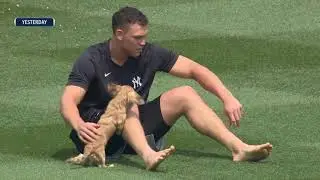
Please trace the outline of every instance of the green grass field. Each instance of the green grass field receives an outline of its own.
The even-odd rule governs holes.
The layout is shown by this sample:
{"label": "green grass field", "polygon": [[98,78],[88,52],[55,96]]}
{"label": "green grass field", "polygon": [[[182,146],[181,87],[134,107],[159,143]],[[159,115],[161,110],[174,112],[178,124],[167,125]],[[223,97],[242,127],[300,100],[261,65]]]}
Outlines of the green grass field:
{"label": "green grass field", "polygon": [[[278,0],[245,0],[241,1],[205,0],[162,0],[123,1],[47,0],[43,1],[37,0],[5,0],[0,2],[1,7],[0,112],[0,179],[228,179],[320,179],[320,133],[319,128],[320,112],[320,1]],[[92,44],[105,40],[111,36],[111,16],[114,11],[127,4],[136,6],[145,12],[150,21],[150,40],[183,54],[205,65],[218,75],[245,107],[246,115],[242,120],[240,129],[230,128],[243,140],[250,143],[262,143],[269,141],[275,146],[271,157],[260,163],[233,163],[229,152],[218,143],[200,135],[188,125],[183,117],[167,136],[168,143],[176,145],[177,150],[176,154],[162,164],[156,173],[145,171],[142,160],[135,156],[125,156],[115,163],[115,167],[110,169],[86,168],[66,164],[62,162],[73,153],[73,147],[68,138],[69,129],[64,123],[58,111],[59,97],[73,62],[85,48]],[[151,100],[162,92],[176,86],[189,85],[195,88],[211,107],[215,108],[224,120],[222,105],[216,97],[200,88],[195,82],[175,78],[158,73],[150,96]],[[54,28],[14,27],[13,19],[20,16],[53,16],[57,22]]]}

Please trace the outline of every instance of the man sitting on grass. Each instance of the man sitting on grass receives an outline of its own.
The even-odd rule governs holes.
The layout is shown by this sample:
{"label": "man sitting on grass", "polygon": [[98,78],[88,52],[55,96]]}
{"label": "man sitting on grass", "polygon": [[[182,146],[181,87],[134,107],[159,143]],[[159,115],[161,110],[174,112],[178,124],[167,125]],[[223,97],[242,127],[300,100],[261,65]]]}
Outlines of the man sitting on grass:
{"label": "man sitting on grass", "polygon": [[162,71],[178,77],[192,79],[196,81],[205,89],[219,97],[224,104],[224,108],[232,125],[239,126],[242,115],[242,106],[215,74],[205,67],[188,58],[161,47],[147,42],[148,26],[148,19],[141,11],[132,7],[124,7],[112,15],[112,25],[113,35],[111,39],[91,46],[82,54],[74,64],[61,99],[61,112],[66,122],[70,124],[73,129],[69,135],[79,152],[83,152],[84,143],[93,142],[98,138],[97,128],[100,127],[96,124],[110,99],[110,95],[106,92],[105,88],[108,83],[113,82],[124,85],[130,85],[146,100],[146,104],[133,107],[128,114],[128,118],[125,123],[122,135],[114,135],[109,142],[107,154],[135,152],[143,159],[148,170],[156,169],[161,162],[173,153],[174,149],[158,149],[148,143],[146,135],[152,136],[157,144],[181,116],[185,116],[190,124],[196,131],[221,143],[231,152],[234,161],[258,161],[268,157],[272,149],[272,145],[268,143],[257,145],[249,145],[242,141],[226,128],[224,124],[216,114],[190,86],[184,86],[175,88],[163,93],[152,101],[147,101],[148,96],[156,71]]}

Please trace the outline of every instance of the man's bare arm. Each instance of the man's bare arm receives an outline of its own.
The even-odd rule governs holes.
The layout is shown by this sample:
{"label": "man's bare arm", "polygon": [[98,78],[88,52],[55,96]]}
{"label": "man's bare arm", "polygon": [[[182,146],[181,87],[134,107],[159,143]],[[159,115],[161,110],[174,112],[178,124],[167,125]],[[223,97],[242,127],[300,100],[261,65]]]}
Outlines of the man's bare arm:
{"label": "man's bare arm", "polygon": [[223,102],[228,98],[232,96],[231,92],[227,89],[219,78],[211,71],[207,68],[192,60],[186,57],[180,55],[176,63],[173,67],[169,73],[175,76],[183,78],[193,79],[197,81],[203,88],[209,91],[214,94],[222,100]]}
{"label": "man's bare arm", "polygon": [[196,62],[186,57],[180,55],[177,60],[175,64],[172,68],[169,73],[175,76],[183,78],[193,79],[197,81],[203,88],[214,94],[221,99],[224,104],[224,110],[230,121],[230,124],[235,124],[233,125],[239,126],[239,121],[243,113],[242,110],[242,106],[240,103],[224,85],[222,81],[211,71],[207,68]]}
{"label": "man's bare arm", "polygon": [[72,128],[76,130],[80,139],[86,143],[91,142],[98,138],[98,133],[97,129],[99,125],[95,123],[85,123],[83,119],[80,116],[77,106],[80,102],[84,96],[86,92],[83,88],[76,86],[75,86],[70,85],[65,87],[64,91],[61,97],[60,106],[60,112],[66,123],[68,123]]}
{"label": "man's bare arm", "polygon": [[82,118],[80,117],[79,112],[77,106],[83,98],[86,91],[82,88],[77,86],[75,86],[69,85],[71,86],[66,86],[63,93],[61,97],[60,104],[60,112],[64,119],[66,123],[68,123],[73,129],[78,130],[79,128],[78,129],[79,124],[83,122]]}

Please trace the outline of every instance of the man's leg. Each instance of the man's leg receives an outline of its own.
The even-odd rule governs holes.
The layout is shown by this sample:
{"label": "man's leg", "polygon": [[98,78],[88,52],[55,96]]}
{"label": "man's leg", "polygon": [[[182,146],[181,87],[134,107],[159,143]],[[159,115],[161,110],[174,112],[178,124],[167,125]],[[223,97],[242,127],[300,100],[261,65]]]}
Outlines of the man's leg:
{"label": "man's leg", "polygon": [[157,168],[159,164],[169,156],[175,151],[175,148],[172,146],[168,148],[161,151],[157,152],[152,149],[147,142],[144,131],[139,120],[139,113],[138,108],[139,107],[135,106],[128,112],[128,117],[125,123],[124,128],[122,134],[124,138],[136,152],[144,161],[148,170],[153,170]]}
{"label": "man's leg", "polygon": [[164,120],[168,124],[166,125],[172,126],[181,115],[185,115],[189,122],[192,127],[202,134],[207,136],[213,139],[217,140],[228,148],[232,153],[234,161],[254,161],[263,159],[268,156],[272,149],[272,145],[268,143],[260,145],[249,145],[243,142],[225,127],[224,123],[220,119],[211,108],[209,108],[197,93],[190,87],[186,86],[173,89],[161,95],[160,102],[161,110]]}

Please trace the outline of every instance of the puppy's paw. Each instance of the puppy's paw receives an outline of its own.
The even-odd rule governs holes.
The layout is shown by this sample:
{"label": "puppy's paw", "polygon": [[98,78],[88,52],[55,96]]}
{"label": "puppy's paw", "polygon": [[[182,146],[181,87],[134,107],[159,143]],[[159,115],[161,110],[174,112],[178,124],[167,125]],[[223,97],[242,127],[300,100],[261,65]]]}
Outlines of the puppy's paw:
{"label": "puppy's paw", "polygon": [[86,156],[80,153],[80,154],[74,157],[68,158],[65,162],[67,163],[80,165],[83,164],[86,158]]}

